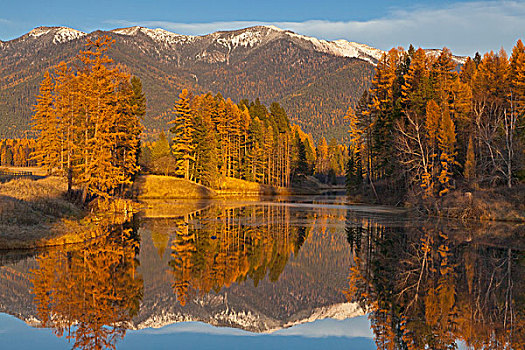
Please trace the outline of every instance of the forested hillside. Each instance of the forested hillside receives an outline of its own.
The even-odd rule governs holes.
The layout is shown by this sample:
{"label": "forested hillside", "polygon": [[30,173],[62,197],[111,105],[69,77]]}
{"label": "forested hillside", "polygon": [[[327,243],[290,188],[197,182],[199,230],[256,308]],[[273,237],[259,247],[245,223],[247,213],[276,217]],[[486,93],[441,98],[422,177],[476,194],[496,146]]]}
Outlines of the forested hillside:
{"label": "forested hillside", "polygon": [[368,86],[373,70],[373,64],[381,51],[358,44],[345,42],[326,42],[271,27],[255,27],[229,32],[219,32],[200,37],[178,35],[158,29],[154,30],[136,27],[104,32],[98,31],[88,34],[62,27],[40,27],[15,40],[0,43],[0,132],[3,137],[21,137],[25,135],[43,73],[62,61],[71,62],[88,41],[102,35],[110,35],[116,42],[107,53],[115,62],[126,66],[129,73],[141,78],[148,103],[148,108],[144,123],[147,128],[146,133],[158,133],[169,119],[166,114],[181,91],[186,89],[195,94],[210,92],[230,97],[235,103],[245,98],[253,101],[256,97],[267,106],[276,101],[283,106],[292,121],[317,139],[324,136],[328,139],[335,135],[341,141],[346,136],[341,125],[346,107],[354,102]]}

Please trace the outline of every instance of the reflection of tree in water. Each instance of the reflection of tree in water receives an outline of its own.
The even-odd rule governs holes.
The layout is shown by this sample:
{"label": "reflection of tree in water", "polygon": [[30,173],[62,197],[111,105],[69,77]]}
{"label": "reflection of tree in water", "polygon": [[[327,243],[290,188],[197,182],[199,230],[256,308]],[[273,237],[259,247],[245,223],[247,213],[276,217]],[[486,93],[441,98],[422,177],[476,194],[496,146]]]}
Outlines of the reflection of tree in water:
{"label": "reflection of tree in water", "polygon": [[117,340],[124,337],[126,324],[138,312],[143,290],[142,278],[136,274],[138,246],[138,238],[134,236],[133,230],[124,226],[100,222],[92,231],[93,240],[83,244],[65,247],[47,252],[37,258],[38,268],[32,271],[33,292],[38,314],[43,326],[53,328],[57,337],[66,334],[66,338],[74,341],[73,348],[86,349],[115,349]]}
{"label": "reflection of tree in water", "polygon": [[367,220],[358,226],[348,219],[347,235],[355,253],[355,263],[351,270],[347,296],[352,301],[357,301],[370,311],[370,318],[377,346],[382,349],[447,349],[456,348],[456,341],[461,340],[472,349],[523,349],[525,345],[525,317],[524,253],[514,241],[500,244],[486,243],[481,239],[474,242],[463,239],[465,232],[459,232],[434,224],[427,224],[417,228],[388,228]]}
{"label": "reflection of tree in water", "polygon": [[173,287],[181,304],[185,305],[190,289],[197,291],[202,295],[213,290],[217,292],[235,282],[240,283],[250,277],[256,286],[268,274],[270,281],[277,281],[292,253],[297,253],[309,234],[305,227],[290,226],[290,208],[279,206],[264,205],[231,209],[215,209],[204,211],[179,221],[177,233],[172,245],[172,259],[169,263],[173,271],[174,281]]}

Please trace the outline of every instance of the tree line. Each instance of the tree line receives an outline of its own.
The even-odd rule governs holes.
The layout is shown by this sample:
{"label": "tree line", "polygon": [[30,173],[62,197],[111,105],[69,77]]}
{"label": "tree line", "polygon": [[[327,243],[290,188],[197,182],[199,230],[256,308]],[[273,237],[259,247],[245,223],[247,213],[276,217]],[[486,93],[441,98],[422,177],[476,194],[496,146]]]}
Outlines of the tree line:
{"label": "tree line", "polygon": [[106,36],[93,41],[88,40],[85,50],[80,52],[77,60],[72,63],[61,62],[53,72],[46,72],[42,81],[35,109],[33,128],[38,134],[33,159],[50,173],[56,171],[67,176],[69,192],[73,185],[80,187],[82,203],[90,196],[107,197],[121,192],[125,185],[131,183],[132,177],[138,170],[137,160],[140,143],[141,124],[140,119],[145,113],[145,101],[140,80],[127,74],[124,67],[115,64],[105,53],[112,43],[111,39]]}
{"label": "tree line", "polygon": [[278,103],[274,102],[268,108],[257,99],[250,101],[243,99],[237,104],[219,94],[214,96],[210,93],[195,95],[183,90],[173,108],[168,137],[163,132],[155,142],[144,143],[141,153],[140,163],[143,170],[153,173],[178,176],[215,188],[219,179],[226,176],[278,187],[289,187],[293,180],[303,176],[316,174],[325,179],[344,174],[346,148],[338,145],[334,138],[328,146],[323,137],[316,148],[311,135],[305,133],[297,126],[291,124],[285,111]]}
{"label": "tree line", "polygon": [[328,143],[322,137],[316,146],[311,135],[305,133],[297,126],[291,124],[284,109],[276,102],[267,107],[257,99],[251,101],[244,99],[236,103],[220,94],[213,95],[209,93],[194,95],[183,89],[168,116],[172,120],[167,124],[168,135],[162,132],[156,142],[146,142],[141,146],[141,118],[146,114],[146,101],[140,79],[126,74],[126,68],[117,64],[105,54],[113,42],[108,36],[87,42],[86,50],[80,52],[76,60],[70,63],[62,62],[51,72],[46,72],[42,81],[33,118],[33,126],[37,139],[32,143],[30,159],[25,155],[23,164],[34,164],[46,168],[49,173],[58,173],[67,177],[69,193],[77,186],[82,203],[91,197],[109,197],[122,193],[138,171],[177,176],[215,188],[222,178],[230,177],[277,187],[290,187],[293,181],[314,174],[322,181],[335,183],[338,176],[343,176],[349,150],[332,139]]}
{"label": "tree line", "polygon": [[377,187],[399,193],[409,193],[427,198],[443,196],[451,190],[463,185],[474,187],[502,185],[512,187],[516,180],[524,177],[525,107],[525,46],[518,40],[509,59],[504,50],[470,58],[459,68],[450,51],[444,48],[438,56],[429,55],[422,49],[415,50],[412,46],[406,51],[402,48],[393,48],[379,60],[370,89],[364,93],[358,104],[347,113],[350,125],[351,147],[347,174],[350,188],[367,186],[377,193]]}
{"label": "tree line", "polygon": [[22,139],[4,139],[0,140],[0,165],[3,166],[28,167],[36,166],[37,162],[31,157],[32,153],[35,151],[36,145],[36,139],[31,139],[24,138]]}

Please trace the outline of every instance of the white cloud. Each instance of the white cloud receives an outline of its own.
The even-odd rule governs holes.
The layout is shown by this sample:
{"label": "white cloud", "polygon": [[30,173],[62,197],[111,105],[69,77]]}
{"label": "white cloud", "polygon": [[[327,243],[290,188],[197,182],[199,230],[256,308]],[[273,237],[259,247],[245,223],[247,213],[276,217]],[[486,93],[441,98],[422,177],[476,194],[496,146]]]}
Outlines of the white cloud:
{"label": "white cloud", "polygon": [[231,30],[260,24],[273,25],[302,34],[329,40],[342,39],[364,43],[385,50],[398,45],[407,47],[411,42],[415,47],[433,48],[450,47],[455,54],[471,55],[478,51],[483,52],[497,50],[501,47],[510,50],[518,38],[525,36],[525,1],[482,1],[480,2],[458,3],[439,8],[419,7],[403,10],[395,10],[385,17],[363,21],[340,21],[312,20],[301,22],[275,22],[241,21],[201,23],[182,23],[159,21],[149,21],[133,22],[117,20],[107,21],[108,24],[123,26],[139,25],[149,27],[159,27],[182,34],[202,35],[220,30]]}

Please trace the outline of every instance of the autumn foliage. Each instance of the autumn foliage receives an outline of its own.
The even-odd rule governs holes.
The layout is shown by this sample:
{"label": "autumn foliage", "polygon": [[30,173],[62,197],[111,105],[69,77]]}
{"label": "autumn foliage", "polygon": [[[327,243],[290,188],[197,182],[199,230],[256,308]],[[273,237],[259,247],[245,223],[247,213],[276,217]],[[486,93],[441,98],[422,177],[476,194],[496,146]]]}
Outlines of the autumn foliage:
{"label": "autumn foliage", "polygon": [[133,174],[138,171],[137,161],[141,128],[139,119],[144,113],[144,100],[139,84],[126,73],[123,67],[114,65],[112,60],[104,54],[112,42],[108,36],[92,41],[88,41],[85,51],[81,51],[77,62],[71,65],[61,62],[55,70],[53,74],[47,71],[41,85],[34,116],[34,129],[37,134],[37,144],[33,156],[39,165],[48,169],[48,172],[60,172],[68,177],[69,187],[78,186],[82,192],[82,202],[89,196],[109,197],[121,191],[122,187],[130,183]]}
{"label": "autumn foliage", "polygon": [[[403,195],[407,193],[421,197],[440,197],[463,184],[481,186],[505,185],[510,188],[522,177],[525,157],[524,149],[525,101],[523,90],[525,82],[525,48],[519,40],[509,59],[503,49],[498,53],[491,52],[474,60],[469,58],[462,66],[457,63],[449,50],[445,48],[437,55],[428,54],[423,50],[395,48],[386,53],[378,63],[375,76],[369,89],[349,115],[353,157],[362,159],[361,171],[364,175],[361,183],[375,192],[379,183],[384,190]],[[355,168],[350,175],[355,176]]]}

